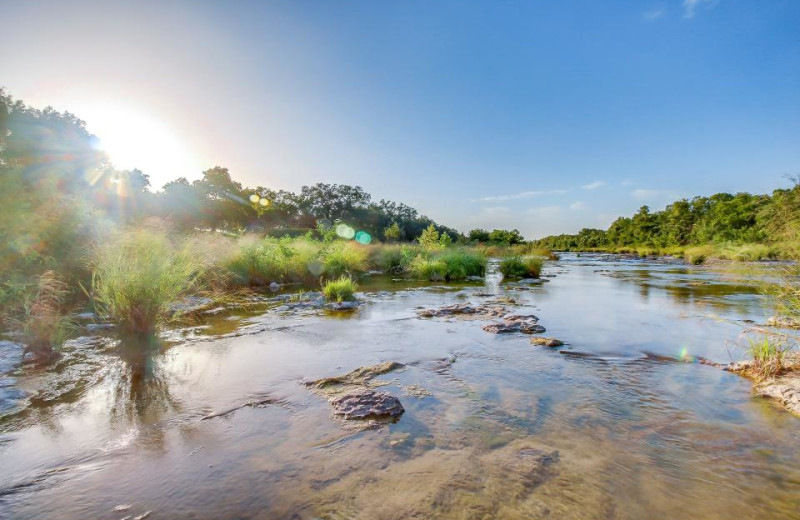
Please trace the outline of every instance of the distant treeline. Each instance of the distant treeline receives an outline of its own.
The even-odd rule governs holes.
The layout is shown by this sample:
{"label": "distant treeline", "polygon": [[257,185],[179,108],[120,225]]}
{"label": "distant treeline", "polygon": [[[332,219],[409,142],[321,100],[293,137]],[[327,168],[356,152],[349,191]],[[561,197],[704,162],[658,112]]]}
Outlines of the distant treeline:
{"label": "distant treeline", "polygon": [[770,195],[762,195],[718,193],[709,197],[697,197],[675,201],[661,211],[651,212],[648,206],[643,206],[631,217],[620,217],[606,230],[585,228],[578,233],[546,237],[536,241],[537,245],[555,250],[571,250],[575,251],[602,250],[612,251],[626,248],[647,247],[663,250],[669,248],[697,245],[733,243],[755,243],[796,245],[800,236],[800,184],[797,179],[793,179],[794,187],[787,189],[777,189]]}

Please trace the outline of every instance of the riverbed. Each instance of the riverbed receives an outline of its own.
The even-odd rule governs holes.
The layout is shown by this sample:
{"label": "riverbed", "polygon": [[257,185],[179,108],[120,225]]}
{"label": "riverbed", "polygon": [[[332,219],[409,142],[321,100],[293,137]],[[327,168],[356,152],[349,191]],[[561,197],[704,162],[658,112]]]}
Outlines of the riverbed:
{"label": "riverbed", "polygon": [[[772,314],[749,284],[726,268],[600,255],[565,255],[545,266],[545,284],[513,285],[490,273],[485,281],[455,284],[410,282],[376,274],[360,281],[362,305],[354,311],[299,310],[266,296],[250,305],[221,309],[166,332],[158,353],[139,360],[121,354],[111,333],[103,330],[70,341],[59,364],[46,369],[14,364],[10,346],[0,360],[0,518],[146,518],[395,519],[407,518],[502,519],[557,518],[596,519],[684,518],[703,519],[800,519],[800,420],[773,402],[753,396],[750,380],[696,361],[700,358],[725,363],[746,357],[742,330]],[[333,415],[328,401],[303,383],[390,361],[404,366],[374,378],[380,391],[398,397],[405,411],[397,420],[364,427]],[[537,315],[546,335],[567,343],[557,349],[532,344],[527,334],[489,334],[481,328],[487,321],[417,317],[417,310],[468,302],[475,305],[500,302],[515,313]]]}

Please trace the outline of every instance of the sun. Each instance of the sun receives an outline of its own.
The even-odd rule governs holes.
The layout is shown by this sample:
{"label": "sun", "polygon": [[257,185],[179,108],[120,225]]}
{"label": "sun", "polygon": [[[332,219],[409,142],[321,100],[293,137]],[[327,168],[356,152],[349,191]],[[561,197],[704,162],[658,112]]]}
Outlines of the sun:
{"label": "sun", "polygon": [[158,190],[166,183],[181,177],[186,177],[190,179],[199,177],[202,169],[195,155],[191,153],[181,136],[171,128],[167,121],[145,110],[121,104],[105,104],[82,109],[80,113],[87,123],[87,130],[98,136],[100,149],[104,150],[116,169],[127,170],[137,168],[150,177],[151,189]]}

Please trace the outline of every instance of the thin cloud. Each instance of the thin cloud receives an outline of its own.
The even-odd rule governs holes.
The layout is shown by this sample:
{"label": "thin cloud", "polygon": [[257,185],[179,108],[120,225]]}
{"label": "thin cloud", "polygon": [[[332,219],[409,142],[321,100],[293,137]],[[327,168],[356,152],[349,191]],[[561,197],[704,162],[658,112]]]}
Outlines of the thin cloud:
{"label": "thin cloud", "polygon": [[622,186],[629,186],[633,184],[630,180],[627,179],[620,182],[621,187]]}
{"label": "thin cloud", "polygon": [[477,199],[478,201],[489,202],[496,202],[514,200],[527,199],[550,195],[566,194],[569,190],[558,189],[553,190],[541,190],[527,191],[514,194],[491,196]]}
{"label": "thin cloud", "polygon": [[656,20],[660,18],[665,14],[666,10],[662,7],[647,11],[642,14],[642,18],[646,21],[650,21],[651,22]]}
{"label": "thin cloud", "polygon": [[650,189],[636,189],[631,192],[631,195],[638,200],[652,200],[658,197],[662,193],[658,190]]}
{"label": "thin cloud", "polygon": [[607,184],[603,181],[596,181],[591,183],[587,184],[581,186],[582,189],[587,190],[594,190],[599,188]]}
{"label": "thin cloud", "polygon": [[684,18],[693,18],[697,7],[703,5],[708,9],[712,8],[717,4],[719,0],[683,0]]}
{"label": "thin cloud", "polygon": [[585,204],[581,201],[577,201],[569,205],[569,209],[573,211],[579,211],[585,209]]}

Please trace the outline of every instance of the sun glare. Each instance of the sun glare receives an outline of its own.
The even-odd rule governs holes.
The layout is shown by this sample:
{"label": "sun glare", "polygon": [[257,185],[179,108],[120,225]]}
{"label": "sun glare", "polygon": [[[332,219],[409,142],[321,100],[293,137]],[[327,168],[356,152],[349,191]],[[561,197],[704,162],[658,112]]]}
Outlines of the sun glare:
{"label": "sun glare", "polygon": [[198,178],[203,168],[177,133],[172,130],[166,122],[144,111],[124,106],[105,105],[81,110],[82,117],[87,121],[87,129],[98,137],[100,147],[105,151],[116,168],[126,170],[137,168],[149,176],[152,189],[158,190],[166,183],[179,177]]}

